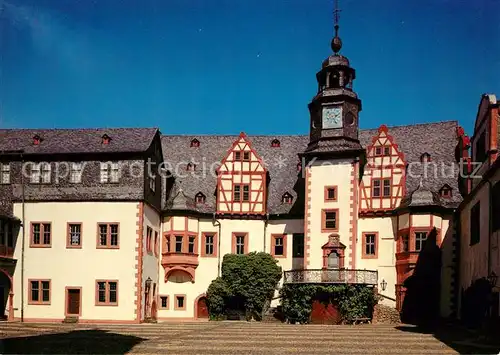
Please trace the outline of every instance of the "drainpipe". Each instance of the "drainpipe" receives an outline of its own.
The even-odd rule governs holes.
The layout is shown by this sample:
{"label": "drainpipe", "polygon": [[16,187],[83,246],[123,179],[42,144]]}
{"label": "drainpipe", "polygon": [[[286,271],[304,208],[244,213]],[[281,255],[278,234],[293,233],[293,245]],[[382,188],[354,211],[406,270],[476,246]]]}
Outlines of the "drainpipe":
{"label": "drainpipe", "polygon": [[22,236],[21,259],[21,322],[24,322],[24,282],[25,260],[25,203],[24,168],[24,158],[21,152],[21,165],[22,169],[21,174],[22,206]]}
{"label": "drainpipe", "polygon": [[491,272],[491,236],[493,227],[492,224],[493,219],[492,216],[493,197],[492,194],[492,183],[490,179],[487,180],[488,186],[488,196],[489,200],[488,211],[489,215],[488,232],[488,247],[487,268],[487,273],[486,277],[488,278],[490,276]]}
{"label": "drainpipe", "polygon": [[217,277],[221,276],[220,275],[221,269],[221,248],[220,250],[221,244],[221,225],[220,221],[216,219],[216,213],[213,213],[213,218],[212,222],[214,226],[218,226],[218,253],[217,251],[218,257],[218,262]]}
{"label": "drainpipe", "polygon": [[264,227],[263,244],[263,251],[266,252],[266,236],[267,228],[269,217],[269,213],[266,213],[266,219],[264,221]]}

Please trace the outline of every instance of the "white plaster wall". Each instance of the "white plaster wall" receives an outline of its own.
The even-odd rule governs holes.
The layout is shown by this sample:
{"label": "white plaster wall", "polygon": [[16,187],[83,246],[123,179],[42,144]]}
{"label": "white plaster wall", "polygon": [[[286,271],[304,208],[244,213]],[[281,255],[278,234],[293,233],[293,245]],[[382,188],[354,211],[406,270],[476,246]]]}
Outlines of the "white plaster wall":
{"label": "white plaster wall", "polygon": [[[144,203],[143,216],[144,216],[143,223],[143,238],[142,236],[143,249],[142,292],[142,305],[141,310],[143,313],[140,318],[144,318],[145,302],[144,294],[145,286],[145,281],[150,277],[152,281],[150,295],[150,306],[153,300],[153,284],[156,284],[156,292],[158,291],[159,283],[159,264],[161,257],[161,249],[158,256],[155,255],[154,250],[154,244],[155,232],[158,232],[158,241],[161,246],[161,229],[159,212],[148,205]],[[146,243],[147,233],[147,228],[148,226],[152,228],[153,232],[152,237],[152,244],[153,252],[147,253]]]}
{"label": "white plaster wall", "polygon": [[[351,161],[345,160],[339,160],[339,161],[327,163],[319,162],[315,162],[308,168],[311,172],[309,180],[311,185],[311,189],[309,197],[311,209],[305,212],[309,214],[310,228],[311,232],[307,235],[309,242],[309,255],[307,259],[309,269],[319,269],[323,267],[322,246],[328,242],[328,236],[333,232],[321,232],[322,216],[322,209],[339,209],[337,218],[338,232],[340,236],[340,240],[346,247],[345,253],[344,266],[349,267],[348,262],[351,255],[349,239],[351,223],[350,224],[351,189],[351,174],[354,168]],[[337,185],[337,201],[325,201],[324,196],[324,192],[325,186],[330,186]]]}
{"label": "white plaster wall", "polygon": [[[395,264],[395,258],[396,246],[395,237],[397,228],[395,219],[390,217],[381,217],[377,218],[360,218],[358,221],[358,233],[356,259],[356,268],[361,269],[374,270],[378,271],[378,293],[394,299],[396,298],[395,287],[397,279]],[[368,233],[370,232],[378,232],[378,254],[377,258],[369,259],[362,258],[363,248],[363,233]],[[382,297],[381,303],[394,307],[396,302]],[[387,283],[386,290],[382,290],[380,284],[384,279]]]}
{"label": "white plaster wall", "polygon": [[[132,202],[48,202],[46,203],[25,203],[25,221],[26,225],[24,290],[25,296],[25,318],[63,319],[65,312],[65,286],[82,287],[81,319],[106,320],[135,320],[135,294],[136,240],[138,203]],[[119,249],[96,249],[97,226],[98,222],[119,222]],[[28,279],[51,279],[51,305],[28,305]],[[29,231],[30,223],[39,221],[52,222],[52,248],[30,248]],[[118,289],[118,306],[95,306],[96,280],[104,280],[119,280]],[[15,317],[20,317],[21,303],[21,253],[22,237],[17,239],[14,257],[19,260],[14,275],[14,299]],[[82,249],[66,249],[67,222],[82,222]],[[14,206],[14,215],[21,219],[21,204],[17,203]]]}

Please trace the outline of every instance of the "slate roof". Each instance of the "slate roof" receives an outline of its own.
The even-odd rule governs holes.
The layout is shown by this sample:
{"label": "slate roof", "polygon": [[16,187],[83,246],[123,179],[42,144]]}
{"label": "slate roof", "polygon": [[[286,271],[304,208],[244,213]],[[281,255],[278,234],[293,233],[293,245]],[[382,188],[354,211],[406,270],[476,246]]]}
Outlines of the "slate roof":
{"label": "slate roof", "polygon": [[[178,209],[190,209],[208,213],[215,212],[215,192],[217,181],[214,171],[217,165],[226,155],[238,136],[234,135],[217,136],[213,135],[164,135],[161,140],[164,159],[176,179],[170,198],[163,207],[173,209],[179,206],[186,207]],[[446,207],[456,207],[461,201],[457,182],[458,166],[453,158],[457,141],[456,130],[459,124],[455,121],[443,122],[403,126],[389,127],[389,133],[405,156],[405,160],[410,164],[406,186],[408,196],[419,187],[424,168],[418,164],[423,153],[430,154],[432,162],[427,168],[427,175],[422,180],[423,187],[436,194],[447,183],[452,189],[452,198],[442,199],[438,196],[439,204]],[[263,160],[269,172],[268,203],[269,214],[303,213],[304,203],[304,191],[303,180],[297,170],[298,154],[304,152],[309,142],[309,136],[247,136],[256,152]],[[372,138],[378,134],[378,128],[359,131],[360,144],[365,148],[372,143]],[[199,191],[207,197],[204,205],[194,204],[194,197]],[[293,204],[282,204],[282,197],[288,191],[293,197]],[[185,165],[191,161],[197,164],[195,172],[186,172]],[[190,147],[190,141],[195,138],[200,142],[200,147]],[[281,143],[279,148],[271,147],[271,141],[276,138]],[[442,170],[449,176],[442,176]]]}
{"label": "slate roof", "polygon": [[[158,130],[157,128],[97,128],[95,129],[0,129],[0,151],[9,151],[24,150],[24,154],[57,154],[80,153],[95,153],[142,152],[147,150],[151,144],[154,137]],[[102,135],[107,134],[111,139],[109,145],[102,144]],[[33,145],[33,137],[36,135],[40,136],[42,140],[39,145]]]}

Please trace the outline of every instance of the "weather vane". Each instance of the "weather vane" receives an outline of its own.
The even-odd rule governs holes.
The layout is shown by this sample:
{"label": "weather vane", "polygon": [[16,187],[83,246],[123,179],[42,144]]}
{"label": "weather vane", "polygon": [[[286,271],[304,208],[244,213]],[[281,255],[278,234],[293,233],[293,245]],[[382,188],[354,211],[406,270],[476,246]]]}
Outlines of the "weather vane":
{"label": "weather vane", "polygon": [[339,6],[339,0],[335,0],[334,10],[333,12],[334,16],[334,20],[335,36],[338,36],[339,21],[341,9],[340,11]]}

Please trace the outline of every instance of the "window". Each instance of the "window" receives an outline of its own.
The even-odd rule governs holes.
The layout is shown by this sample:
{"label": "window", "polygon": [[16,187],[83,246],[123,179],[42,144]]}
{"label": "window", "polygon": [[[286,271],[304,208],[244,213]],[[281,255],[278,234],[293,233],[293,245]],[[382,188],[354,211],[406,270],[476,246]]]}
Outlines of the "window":
{"label": "window", "polygon": [[477,140],[475,144],[474,157],[475,155],[475,162],[483,162],[485,161],[487,156],[486,143],[486,139],[485,132],[482,132],[482,133]]}
{"label": "window", "polygon": [[118,281],[111,281],[97,280],[96,283],[97,294],[96,297],[96,305],[118,305]]}
{"label": "window", "polygon": [[384,148],[384,156],[390,156],[391,154],[391,147],[387,146],[385,147]]}
{"label": "window", "polygon": [[182,253],[183,237],[184,236],[175,236],[175,252],[178,253]]}
{"label": "window", "polygon": [[1,246],[5,246],[9,248],[12,248],[14,243],[13,236],[13,226],[11,222],[5,221],[0,220],[0,244]]}
{"label": "window", "polygon": [[68,223],[68,229],[67,234],[68,232],[67,241],[67,248],[81,248],[82,244],[81,236],[82,228],[82,224],[80,223]]}
{"label": "window", "polygon": [[31,247],[51,247],[51,223],[31,223]]}
{"label": "window", "polygon": [[324,195],[325,201],[336,201],[337,199],[337,192],[336,194],[337,189],[336,186],[326,186],[325,189],[325,197]]}
{"label": "window", "polygon": [[380,192],[381,194],[380,187],[380,180],[376,179],[372,181],[374,182],[373,183],[372,190],[373,188],[372,195],[374,197],[380,197]]}
{"label": "window", "polygon": [[409,250],[409,235],[407,234],[403,234],[401,238],[401,252],[408,252]]}
{"label": "window", "polygon": [[31,304],[50,305],[50,293],[51,280],[29,280],[29,298],[28,303]]}
{"label": "window", "polygon": [[98,223],[98,243],[97,248],[119,248],[119,223]]}
{"label": "window", "polygon": [[236,161],[240,161],[241,159],[241,152],[239,151],[235,152],[234,153],[234,160]]}
{"label": "window", "polygon": [[164,239],[165,243],[164,246],[165,252],[169,253],[171,252],[170,239],[170,235],[164,235]]}
{"label": "window", "polygon": [[376,258],[378,253],[377,243],[378,241],[378,233],[363,233],[363,252],[362,257],[365,258]]}
{"label": "window", "polygon": [[155,256],[158,256],[159,254],[159,235],[158,231],[155,231],[154,244],[154,250]]}
{"label": "window", "polygon": [[271,143],[271,147],[275,148],[280,147],[280,141],[277,139],[273,139]]}
{"label": "window", "polygon": [[[385,197],[390,197],[391,195],[391,180],[389,179],[373,179],[372,192],[372,197],[380,197],[382,192],[384,198]],[[381,186],[383,183],[383,189],[381,192]]]}
{"label": "window", "polygon": [[282,196],[282,203],[291,204],[292,204],[293,200],[293,196],[287,192]]}
{"label": "window", "polygon": [[429,153],[423,153],[420,158],[420,160],[422,163],[429,162],[431,161],[431,157]]}
{"label": "window", "polygon": [[199,147],[200,145],[199,139],[198,141],[195,137],[194,139],[191,140],[190,147]]}
{"label": "window", "polygon": [[[498,182],[493,186],[492,193],[492,216],[500,216],[500,182]],[[496,217],[498,218],[492,218],[493,226],[493,231],[496,231],[500,229],[500,218]]]}
{"label": "window", "polygon": [[243,160],[245,161],[249,161],[250,159],[250,153],[249,151],[245,151],[244,153],[243,151]]}
{"label": "window", "polygon": [[391,180],[389,179],[384,179],[383,182],[383,195],[384,197],[388,197],[391,196]]}
{"label": "window", "polygon": [[[471,246],[476,244],[479,243],[480,239],[480,215],[481,211],[480,206],[480,202],[477,202],[472,208],[470,214],[470,244]],[[493,216],[497,218],[499,217],[497,216]]]}
{"label": "window", "polygon": [[0,183],[3,184],[9,184],[10,182],[10,164],[8,163],[0,163]]}
{"label": "window", "polygon": [[151,172],[151,173],[148,177],[149,183],[149,187],[152,192],[155,192],[156,188],[156,176],[155,174]]}
{"label": "window", "polygon": [[382,154],[382,147],[376,147],[375,150],[375,155],[377,156],[381,156]]}
{"label": "window", "polygon": [[119,163],[117,162],[101,162],[100,165],[100,177],[101,183],[118,183],[119,181],[120,174],[119,167]]}
{"label": "window", "polygon": [[110,143],[111,139],[107,134],[104,134],[102,137],[102,144],[107,145]]}
{"label": "window", "polygon": [[330,209],[326,210],[322,210],[322,232],[334,231],[338,230],[338,210],[336,209]]}
{"label": "window", "polygon": [[304,234],[293,234],[292,253],[292,257],[295,258],[303,258],[304,256]]}
{"label": "window", "polygon": [[159,296],[160,301],[160,305],[159,309],[168,310],[168,296]]}
{"label": "window", "polygon": [[153,250],[152,241],[153,235],[153,231],[151,227],[147,226],[146,229],[146,252],[149,254],[151,254]]}
{"label": "window", "polygon": [[193,254],[194,254],[196,250],[195,245],[196,237],[192,236],[189,236],[188,239],[188,253]]}
{"label": "window", "polygon": [[34,184],[43,183],[41,184],[46,184],[50,183],[51,179],[51,167],[50,163],[32,163],[31,165],[30,182]]}
{"label": "window", "polygon": [[441,197],[446,198],[451,198],[452,196],[452,190],[450,186],[446,185],[444,186],[443,186],[439,192]]}
{"label": "window", "polygon": [[247,253],[247,247],[248,239],[247,241],[248,234],[244,233],[233,233],[232,248],[232,253],[234,254],[238,254],[242,255]]}
{"label": "window", "polygon": [[272,235],[272,239],[273,243],[272,248],[272,255],[276,257],[286,257],[286,234],[282,234],[284,235]]}
{"label": "window", "polygon": [[[236,184],[235,186],[234,184],[233,198],[234,202],[249,201],[249,185],[247,184]],[[243,197],[242,194],[242,190],[243,192]]]}
{"label": "window", "polygon": [[186,170],[189,171],[194,171],[196,169],[196,165],[192,163],[188,163],[186,167]]}
{"label": "window", "polygon": [[198,192],[195,196],[195,200],[197,204],[204,204],[206,200],[206,198],[204,194],[200,192]]}
{"label": "window", "polygon": [[81,180],[83,167],[82,163],[78,162],[72,162],[70,168],[70,183],[81,183]]}
{"label": "window", "polygon": [[35,145],[39,145],[42,141],[41,135],[40,137],[37,133],[34,137],[33,135],[33,144]]}
{"label": "window", "polygon": [[415,235],[415,251],[420,251],[423,249],[425,242],[427,238],[427,232],[416,232]]}
{"label": "window", "polygon": [[174,310],[185,310],[186,308],[186,296],[184,295],[175,295],[175,301]]}
{"label": "window", "polygon": [[216,256],[216,235],[214,234],[202,233],[202,235],[204,246],[202,254],[202,256]]}

